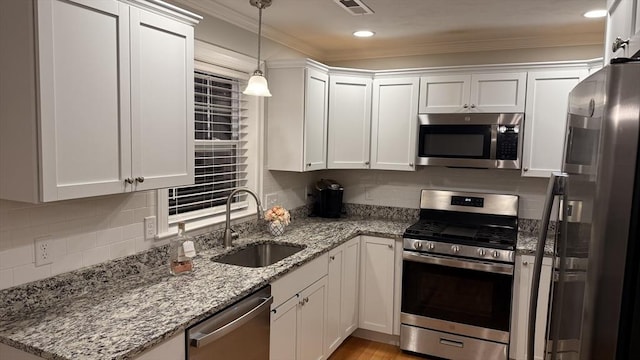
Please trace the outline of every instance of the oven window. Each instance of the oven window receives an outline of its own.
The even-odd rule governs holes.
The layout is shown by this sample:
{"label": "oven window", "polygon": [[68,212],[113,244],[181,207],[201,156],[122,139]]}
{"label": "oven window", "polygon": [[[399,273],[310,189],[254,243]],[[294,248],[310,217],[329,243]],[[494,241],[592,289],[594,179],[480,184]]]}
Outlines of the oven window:
{"label": "oven window", "polygon": [[503,331],[509,331],[512,287],[513,276],[509,275],[483,272],[415,262],[404,260],[403,265],[402,298],[401,308],[404,313]]}
{"label": "oven window", "polygon": [[490,155],[491,135],[491,127],[488,125],[422,125],[420,128],[420,136],[419,141],[420,157],[468,158],[488,159]]}

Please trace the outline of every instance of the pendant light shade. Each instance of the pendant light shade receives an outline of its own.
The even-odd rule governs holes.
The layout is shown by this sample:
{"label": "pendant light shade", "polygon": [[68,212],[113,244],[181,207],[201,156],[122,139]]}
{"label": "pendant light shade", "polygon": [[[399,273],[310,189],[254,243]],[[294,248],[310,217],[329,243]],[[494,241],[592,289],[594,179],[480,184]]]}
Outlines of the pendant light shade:
{"label": "pendant light shade", "polygon": [[248,95],[264,97],[270,97],[273,95],[269,92],[267,81],[263,73],[260,69],[261,34],[262,18],[262,10],[272,4],[272,0],[249,0],[250,4],[258,8],[259,10],[258,46],[257,68],[249,80],[246,88],[243,92],[243,94]]}

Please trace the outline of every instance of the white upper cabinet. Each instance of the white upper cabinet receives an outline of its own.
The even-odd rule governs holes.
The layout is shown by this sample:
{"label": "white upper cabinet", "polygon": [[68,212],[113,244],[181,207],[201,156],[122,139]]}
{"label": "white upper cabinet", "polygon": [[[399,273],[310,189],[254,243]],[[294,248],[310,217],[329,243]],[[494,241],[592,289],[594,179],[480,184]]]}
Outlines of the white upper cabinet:
{"label": "white upper cabinet", "polygon": [[328,141],[327,168],[332,169],[360,169],[369,167],[371,116],[371,102],[372,80],[370,76],[330,75],[329,100]]}
{"label": "white upper cabinet", "polygon": [[620,57],[631,57],[640,51],[640,0],[617,0],[613,1],[608,1],[609,13],[607,20],[605,48],[605,65],[613,58]]}
{"label": "white upper cabinet", "polygon": [[131,8],[131,78],[132,100],[131,104],[132,140],[132,175],[136,181],[136,189],[141,190],[167,187],[194,182],[194,112],[193,27],[144,10]]}
{"label": "white upper cabinet", "polygon": [[268,99],[267,138],[267,162],[269,170],[297,171],[297,172],[326,169],[329,77],[327,70],[313,64],[317,63],[307,60],[302,63],[298,61],[290,62],[270,62],[267,76],[272,97]]}
{"label": "white upper cabinet", "polygon": [[496,112],[523,112],[524,108],[526,81],[526,72],[521,72],[509,73],[464,74],[454,75],[432,75],[422,77],[420,81],[420,92],[419,113],[442,113],[475,112],[489,113]]}
{"label": "white upper cabinet", "polygon": [[385,78],[375,79],[373,83],[373,91],[371,131],[371,169],[415,171],[415,164],[418,114],[417,109],[418,103],[419,80],[416,76],[406,78]]}
{"label": "white upper cabinet", "polygon": [[522,176],[543,177],[549,177],[553,171],[560,171],[562,164],[567,119],[568,99],[569,92],[583,79],[588,75],[588,70],[586,69],[533,71],[528,73],[527,88],[527,102],[525,114],[522,171]]}
{"label": "white upper cabinet", "polygon": [[1,2],[0,9],[4,19],[16,31],[11,35],[2,32],[2,43],[8,45],[0,57],[0,64],[10,78],[0,84],[3,100],[0,123],[0,198],[31,202],[63,200],[193,183],[193,22],[186,24],[115,0],[83,1],[40,0],[36,2],[24,1]]}

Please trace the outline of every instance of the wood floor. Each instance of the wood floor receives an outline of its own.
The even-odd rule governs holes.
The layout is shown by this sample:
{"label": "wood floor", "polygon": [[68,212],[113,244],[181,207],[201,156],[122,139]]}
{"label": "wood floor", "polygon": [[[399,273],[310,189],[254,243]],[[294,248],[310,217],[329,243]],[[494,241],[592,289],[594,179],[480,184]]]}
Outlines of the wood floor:
{"label": "wood floor", "polygon": [[345,340],[341,346],[330,356],[328,360],[411,360],[415,359],[424,360],[425,358],[412,355],[407,353],[403,353],[397,346],[367,340],[351,336]]}

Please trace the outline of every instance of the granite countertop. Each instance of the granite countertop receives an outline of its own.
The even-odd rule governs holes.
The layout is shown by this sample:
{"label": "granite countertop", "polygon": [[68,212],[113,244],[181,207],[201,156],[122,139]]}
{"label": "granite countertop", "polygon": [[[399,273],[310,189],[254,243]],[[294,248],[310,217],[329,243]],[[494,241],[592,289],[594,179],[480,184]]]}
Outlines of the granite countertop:
{"label": "granite countertop", "polygon": [[219,246],[200,253],[194,260],[195,269],[192,273],[173,277],[164,266],[102,285],[96,289],[86,287],[73,297],[45,301],[40,305],[36,299],[30,299],[30,306],[4,306],[0,313],[0,342],[48,359],[129,359],[215,313],[248,294],[344,242],[360,234],[395,238],[400,239],[404,230],[413,222],[377,220],[334,220],[305,218],[288,227],[284,235],[276,238],[264,232],[258,232],[243,236],[235,244],[236,249],[248,244],[265,240],[306,245],[305,249],[273,265],[260,268],[250,268],[216,263],[209,259],[235,249],[225,251]]}
{"label": "granite countertop", "polygon": [[[234,244],[236,249],[224,250],[216,238],[216,245],[200,253],[194,260],[194,272],[178,276],[170,275],[166,266],[159,265],[134,272],[130,275],[109,279],[108,275],[119,270],[104,265],[99,271],[107,273],[106,280],[89,282],[82,280],[86,273],[79,272],[74,281],[67,280],[62,291],[60,281],[40,284],[37,292],[26,285],[11,294],[0,292],[0,342],[47,359],[130,359],[226,307],[234,302],[357,235],[368,235],[401,239],[404,230],[416,220],[336,219],[305,218],[293,222],[282,236],[275,238],[265,232],[256,231],[243,235]],[[216,263],[210,259],[252,243],[265,241],[305,245],[303,250],[273,265],[259,268],[250,268]],[[522,231],[518,237],[517,253],[530,253],[535,250],[536,237]],[[49,292],[56,292],[55,296],[44,296]]]}

